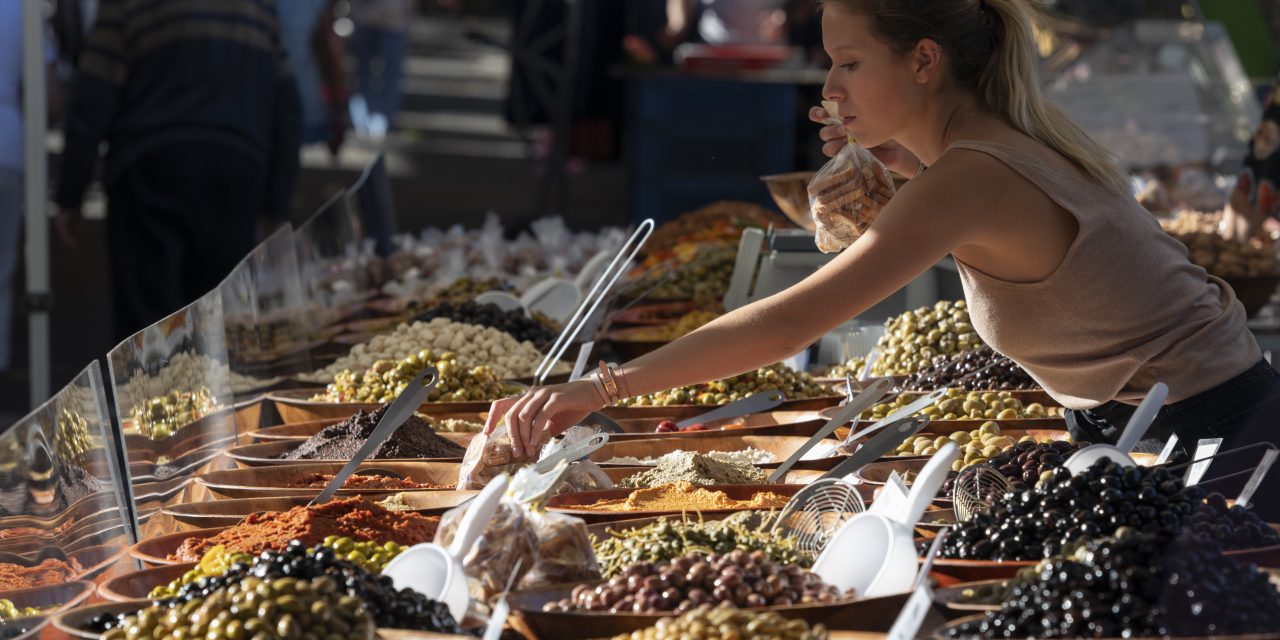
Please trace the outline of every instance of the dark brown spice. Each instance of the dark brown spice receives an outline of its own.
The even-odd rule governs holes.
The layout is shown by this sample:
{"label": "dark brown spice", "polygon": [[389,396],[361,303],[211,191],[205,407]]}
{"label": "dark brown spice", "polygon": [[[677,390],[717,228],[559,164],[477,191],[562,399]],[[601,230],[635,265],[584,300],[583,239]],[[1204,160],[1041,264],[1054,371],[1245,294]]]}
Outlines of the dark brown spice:
{"label": "dark brown spice", "polygon": [[[343,460],[351,459],[372,433],[378,422],[385,413],[389,405],[385,405],[372,412],[359,411],[348,420],[327,427],[291,451],[281,455],[281,459],[310,459]],[[396,459],[461,458],[466,451],[464,447],[437,434],[428,422],[414,414],[401,425],[368,459]]]}

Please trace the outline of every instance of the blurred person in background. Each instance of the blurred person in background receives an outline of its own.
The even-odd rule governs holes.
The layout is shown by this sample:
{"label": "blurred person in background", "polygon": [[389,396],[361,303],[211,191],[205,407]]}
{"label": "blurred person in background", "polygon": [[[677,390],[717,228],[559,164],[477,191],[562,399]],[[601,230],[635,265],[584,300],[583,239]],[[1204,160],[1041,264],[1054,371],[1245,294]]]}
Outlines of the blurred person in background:
{"label": "blurred person in background", "polygon": [[56,200],[60,208],[54,229],[71,248],[76,245],[74,227],[97,161],[100,141],[108,144],[103,180],[108,201],[107,238],[115,304],[115,331],[121,339],[183,307],[216,287],[263,234],[287,220],[299,163],[300,111],[298,93],[281,43],[275,0],[223,0],[215,4],[162,0],[140,3],[124,0],[103,0],[82,52],[72,88]]}
{"label": "blurred person in background", "polygon": [[[11,364],[11,330],[14,313],[14,278],[19,257],[22,252],[22,220],[24,207],[24,120],[22,111],[23,17],[23,2],[0,2],[0,372],[9,371]],[[59,106],[58,85],[53,71],[56,58],[51,38],[46,37],[44,56],[46,71],[47,108],[50,120],[54,120]]]}
{"label": "blurred person in background", "polygon": [[1278,75],[1264,103],[1262,120],[1246,151],[1242,169],[1225,210],[1222,228],[1223,234],[1230,239],[1245,241],[1253,237],[1268,219],[1280,218],[1280,193],[1276,192],[1280,184],[1280,155],[1277,151],[1280,146],[1280,75]]}
{"label": "blurred person in background", "polygon": [[356,85],[351,101],[351,119],[358,136],[381,140],[393,124],[400,105],[403,62],[407,48],[408,30],[414,15],[414,0],[351,0],[352,16],[355,28],[350,40],[351,52],[356,60]]}
{"label": "blurred person in background", "polygon": [[335,0],[289,0],[279,5],[281,38],[286,54],[292,65],[301,103],[301,144],[325,143],[335,158],[345,137],[349,123],[346,84],[341,62],[343,57],[343,40],[333,30]]}

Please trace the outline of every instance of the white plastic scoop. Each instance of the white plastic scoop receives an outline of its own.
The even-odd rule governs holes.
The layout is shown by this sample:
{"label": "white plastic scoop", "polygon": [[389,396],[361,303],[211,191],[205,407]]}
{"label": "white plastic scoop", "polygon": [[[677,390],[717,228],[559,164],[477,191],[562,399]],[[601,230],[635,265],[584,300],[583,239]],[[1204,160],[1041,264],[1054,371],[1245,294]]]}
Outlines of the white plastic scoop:
{"label": "white plastic scoop", "polygon": [[509,483],[509,476],[502,474],[491,481],[477,497],[463,516],[449,549],[434,543],[418,544],[406,550],[387,564],[382,573],[390,577],[397,589],[408,588],[447,605],[455,620],[462,621],[469,609],[470,597],[463,559],[494,514]]}
{"label": "white plastic scoop", "polygon": [[908,592],[912,587],[918,570],[913,528],[941,487],[952,464],[959,457],[959,445],[948,441],[927,463],[913,484],[904,508],[893,515],[866,512],[853,517],[833,537],[815,563],[812,570],[826,582],[841,590],[854,589],[858,596],[865,598]]}
{"label": "white plastic scoop", "polygon": [[1100,444],[1091,445],[1076,452],[1066,460],[1063,466],[1073,474],[1081,473],[1101,459],[1109,459],[1124,467],[1136,466],[1135,461],[1128,455],[1148,429],[1168,396],[1168,386],[1157,381],[1131,416],[1116,445]]}

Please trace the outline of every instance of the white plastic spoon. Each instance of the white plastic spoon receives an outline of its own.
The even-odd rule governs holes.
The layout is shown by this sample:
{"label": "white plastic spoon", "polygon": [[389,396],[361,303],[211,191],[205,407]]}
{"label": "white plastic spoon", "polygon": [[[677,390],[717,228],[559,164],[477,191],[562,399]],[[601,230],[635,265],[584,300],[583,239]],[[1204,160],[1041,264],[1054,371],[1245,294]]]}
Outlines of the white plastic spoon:
{"label": "white plastic spoon", "polygon": [[1073,474],[1082,473],[1100,459],[1109,459],[1124,467],[1136,467],[1135,461],[1128,455],[1148,429],[1169,395],[1167,385],[1157,382],[1150,390],[1130,418],[1116,445],[1100,444],[1091,445],[1076,452],[1066,460],[1064,467]]}

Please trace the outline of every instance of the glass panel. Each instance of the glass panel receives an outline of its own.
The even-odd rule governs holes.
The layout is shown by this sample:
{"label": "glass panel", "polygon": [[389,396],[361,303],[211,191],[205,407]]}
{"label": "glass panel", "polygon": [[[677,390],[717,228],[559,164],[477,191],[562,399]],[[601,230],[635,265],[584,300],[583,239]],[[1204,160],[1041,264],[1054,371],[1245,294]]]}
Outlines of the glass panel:
{"label": "glass panel", "polygon": [[15,570],[6,564],[36,565],[43,563],[53,574],[26,578],[34,586],[92,578],[136,568],[126,559],[128,546],[137,539],[124,490],[129,485],[121,471],[119,441],[109,418],[106,396],[99,364],[95,361],[45,403],[0,434],[0,551],[20,555],[21,563],[8,556],[0,564],[6,575]]}
{"label": "glass panel", "polygon": [[159,511],[168,504],[204,500],[206,491],[192,482],[195,476],[210,468],[230,468],[231,462],[219,453],[234,442],[236,433],[233,405],[232,380],[238,378],[229,370],[225,336],[221,291],[215,290],[196,302],[132,336],[107,354],[118,422],[123,429],[124,455],[128,462],[132,494],[143,539],[174,531],[174,523]]}

